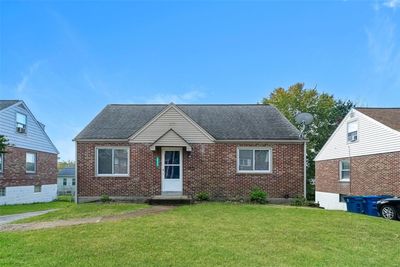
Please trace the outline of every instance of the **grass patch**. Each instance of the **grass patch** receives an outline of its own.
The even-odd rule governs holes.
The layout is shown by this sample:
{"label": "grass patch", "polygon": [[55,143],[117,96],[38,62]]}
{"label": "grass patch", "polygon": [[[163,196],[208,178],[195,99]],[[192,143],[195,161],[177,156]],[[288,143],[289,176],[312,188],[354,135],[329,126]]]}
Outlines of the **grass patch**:
{"label": "grass patch", "polygon": [[165,213],[115,222],[16,233],[0,233],[0,266],[28,265],[39,266],[157,266],[396,266],[400,260],[399,245],[400,239],[400,223],[377,218],[343,212],[326,211],[318,209],[266,205],[247,205],[212,203],[189,206],[183,206]]}
{"label": "grass patch", "polygon": [[74,203],[72,203],[64,201],[54,201],[52,202],[42,203],[24,204],[10,205],[6,205],[0,206],[0,216],[4,215],[8,215],[21,213],[37,211],[46,210],[51,209],[64,208]]}
{"label": "grass patch", "polygon": [[144,208],[149,206],[145,204],[119,203],[85,203],[81,204],[69,203],[69,204],[58,210],[41,215],[20,220],[13,222],[16,223],[41,222],[46,221],[63,220],[67,219],[82,218],[104,216],[115,215],[133,211]]}

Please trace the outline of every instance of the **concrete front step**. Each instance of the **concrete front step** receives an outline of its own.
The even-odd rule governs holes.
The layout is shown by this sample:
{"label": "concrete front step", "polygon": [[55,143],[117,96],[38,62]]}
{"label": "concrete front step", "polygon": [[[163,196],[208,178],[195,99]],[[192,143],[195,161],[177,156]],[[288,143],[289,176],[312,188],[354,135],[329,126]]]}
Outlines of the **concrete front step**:
{"label": "concrete front step", "polygon": [[150,205],[178,205],[191,204],[193,201],[191,197],[183,195],[156,195],[158,196],[154,196],[147,200]]}

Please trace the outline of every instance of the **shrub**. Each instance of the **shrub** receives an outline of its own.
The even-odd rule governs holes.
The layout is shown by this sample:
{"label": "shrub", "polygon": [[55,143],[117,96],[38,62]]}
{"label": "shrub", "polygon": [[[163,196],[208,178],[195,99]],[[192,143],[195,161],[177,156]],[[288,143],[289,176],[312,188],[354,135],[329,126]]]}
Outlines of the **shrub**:
{"label": "shrub", "polygon": [[68,202],[74,202],[74,196],[71,194],[67,194],[69,195],[61,195],[57,197],[57,201]]}
{"label": "shrub", "polygon": [[302,196],[298,196],[296,197],[291,201],[291,205],[294,206],[308,206],[308,201]]}
{"label": "shrub", "polygon": [[254,188],[253,188],[250,194],[250,198],[251,202],[262,204],[268,203],[267,202],[267,193],[260,188],[258,187]]}
{"label": "shrub", "polygon": [[302,196],[298,196],[292,200],[291,205],[294,206],[303,206],[319,208],[319,203],[316,203],[312,201],[307,200],[307,199]]}
{"label": "shrub", "polygon": [[107,203],[105,202],[110,202],[111,200],[109,196],[105,194],[103,194],[100,199],[102,201],[100,202]]}
{"label": "shrub", "polygon": [[205,192],[201,192],[196,195],[196,199],[200,201],[208,201],[209,199],[209,194]]}

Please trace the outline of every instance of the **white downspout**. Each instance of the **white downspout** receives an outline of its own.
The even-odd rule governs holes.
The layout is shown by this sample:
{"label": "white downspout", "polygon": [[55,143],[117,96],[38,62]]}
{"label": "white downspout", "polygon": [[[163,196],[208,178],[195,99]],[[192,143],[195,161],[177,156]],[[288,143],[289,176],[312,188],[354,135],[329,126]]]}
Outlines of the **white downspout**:
{"label": "white downspout", "polygon": [[77,163],[78,165],[77,158],[77,141],[74,141],[75,145],[75,203],[78,204],[78,196],[77,198],[78,192],[78,182]]}
{"label": "white downspout", "polygon": [[304,198],[307,198],[307,172],[306,174],[307,166],[307,155],[306,148],[306,144],[308,143],[304,142]]}

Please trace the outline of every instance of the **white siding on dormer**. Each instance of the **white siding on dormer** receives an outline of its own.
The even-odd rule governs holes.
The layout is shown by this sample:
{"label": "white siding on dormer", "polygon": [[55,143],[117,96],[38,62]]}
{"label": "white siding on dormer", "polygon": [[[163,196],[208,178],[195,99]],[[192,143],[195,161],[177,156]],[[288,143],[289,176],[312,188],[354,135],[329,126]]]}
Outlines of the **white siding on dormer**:
{"label": "white siding on dormer", "polygon": [[177,133],[184,139],[189,143],[212,143],[213,141],[197,127],[191,122],[181,114],[173,107],[171,107],[164,113],[154,121],[147,127],[131,140],[131,142],[140,143],[153,143],[162,135],[168,130],[173,129]]}
{"label": "white siding on dormer", "polygon": [[[351,119],[350,112],[344,119],[316,157],[314,161],[319,161],[332,159],[368,155],[400,151],[400,132],[396,131],[356,110],[353,110],[354,115]],[[358,141],[353,143],[347,143],[347,128],[348,122],[358,121]]]}
{"label": "white siding on dormer", "polygon": [[[23,103],[0,111],[0,134],[6,136],[10,144],[16,147],[51,153],[58,153],[57,149],[54,146],[44,131],[35,119],[29,112],[28,110],[24,108]],[[16,116],[17,112],[27,115],[27,120],[26,133],[16,133]]]}

